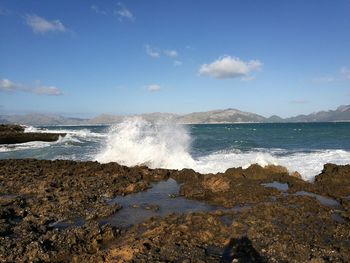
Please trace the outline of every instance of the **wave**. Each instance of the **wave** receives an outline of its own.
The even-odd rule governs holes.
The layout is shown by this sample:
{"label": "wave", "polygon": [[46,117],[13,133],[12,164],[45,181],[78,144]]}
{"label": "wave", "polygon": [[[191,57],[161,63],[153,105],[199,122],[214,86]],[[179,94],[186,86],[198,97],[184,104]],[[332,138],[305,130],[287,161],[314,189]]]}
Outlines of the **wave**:
{"label": "wave", "polygon": [[186,167],[192,167],[195,163],[189,152],[191,138],[185,126],[173,124],[156,124],[148,122],[138,117],[128,119],[121,123],[110,127],[106,143],[102,150],[96,157],[97,161],[104,163],[115,161],[127,166],[140,165],[147,165],[153,168],[159,167],[163,168],[176,169]]}
{"label": "wave", "polygon": [[25,132],[36,132],[47,133],[45,132],[54,133],[65,133],[69,135],[86,139],[93,138],[105,138],[107,135],[108,134],[92,132],[91,130],[85,128],[83,129],[56,129],[48,128],[50,129],[44,128],[39,128],[31,126],[27,126],[25,129]]}
{"label": "wave", "polygon": [[279,155],[279,151],[272,151],[270,152],[265,149],[260,151],[252,150],[254,151],[244,152],[238,151],[222,153],[214,153],[207,156],[201,157],[197,159],[195,170],[199,172],[206,173],[224,172],[227,169],[231,167],[241,167],[246,168],[255,163],[264,166],[271,164],[285,166],[290,173],[295,171],[299,172],[304,180],[313,181],[314,177],[321,172],[325,163],[348,164],[350,159],[350,152],[342,150],[321,150],[310,152],[295,152],[287,154],[285,150],[283,155]]}
{"label": "wave", "polygon": [[82,143],[80,140],[74,137],[69,134],[68,133],[65,137],[59,136],[58,140],[53,142],[36,141],[26,142],[27,143],[8,144],[0,145],[0,152],[7,152],[23,150],[31,149],[35,149],[49,147],[54,145],[65,144],[65,145],[69,144]]}
{"label": "wave", "polygon": [[191,168],[202,173],[211,173],[222,172],[231,167],[241,167],[246,168],[250,165],[256,163],[262,166],[272,164],[285,166],[290,172],[297,171],[302,175],[303,179],[312,181],[316,175],[320,173],[324,164],[329,162],[339,164],[345,164],[349,162],[350,158],[350,152],[342,150],[321,150],[305,152],[295,152],[282,149],[253,149],[249,151],[242,151],[234,149],[218,152],[196,158],[193,158],[190,153],[191,143],[191,137],[188,129],[184,125],[163,123],[153,124],[138,117],[128,119],[121,123],[110,127],[106,142],[94,159],[102,163],[105,163],[114,161],[127,166],[146,165],[152,168],[161,168],[174,169]]}
{"label": "wave", "polygon": [[23,143],[13,144],[9,144],[1,145],[0,148],[0,152],[9,152],[22,150],[33,149],[43,148],[51,146],[54,144],[58,144],[57,143],[62,141],[61,137],[57,142],[49,142],[35,141]]}

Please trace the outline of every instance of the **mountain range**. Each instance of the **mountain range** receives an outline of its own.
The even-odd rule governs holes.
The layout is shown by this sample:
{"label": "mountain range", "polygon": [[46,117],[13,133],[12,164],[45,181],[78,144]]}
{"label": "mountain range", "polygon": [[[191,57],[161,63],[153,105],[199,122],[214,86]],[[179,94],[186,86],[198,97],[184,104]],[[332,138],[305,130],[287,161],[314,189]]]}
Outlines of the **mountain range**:
{"label": "mountain range", "polygon": [[[164,121],[188,124],[202,124],[225,123],[267,123],[290,122],[331,122],[350,121],[350,105],[343,105],[334,110],[316,112],[306,115],[300,115],[288,118],[282,118],[276,115],[274,115],[268,118],[254,113],[246,112],[231,108],[222,110],[217,110],[202,112],[196,112],[182,115],[169,113],[162,113],[158,112],[145,114],[133,115],[131,116],[137,116],[151,122]],[[83,125],[110,124],[117,123],[130,116],[103,114],[90,119],[64,117],[59,115],[49,114],[28,114],[24,115],[0,115],[0,123],[15,123],[29,125]]]}

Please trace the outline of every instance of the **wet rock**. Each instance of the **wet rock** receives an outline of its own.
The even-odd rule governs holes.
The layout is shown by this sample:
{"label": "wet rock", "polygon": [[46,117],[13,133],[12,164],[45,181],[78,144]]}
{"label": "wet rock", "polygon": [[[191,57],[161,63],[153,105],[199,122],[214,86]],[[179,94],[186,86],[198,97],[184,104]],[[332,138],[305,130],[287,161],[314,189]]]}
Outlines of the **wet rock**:
{"label": "wet rock", "polygon": [[57,133],[10,133],[0,133],[0,144],[13,144],[29,142],[34,141],[40,141],[51,142],[56,141],[61,137],[63,137],[67,134],[61,133],[59,134]]}
{"label": "wet rock", "polygon": [[0,124],[0,133],[3,132],[24,132],[25,128],[24,126],[12,124]]}
{"label": "wet rock", "polygon": [[288,171],[285,167],[272,165],[268,165],[264,167],[259,166],[261,165],[254,164],[245,169],[243,173],[245,178],[252,179],[256,179],[254,180],[261,179],[265,179],[271,176],[272,175],[278,174],[289,175]]}
{"label": "wet rock", "polygon": [[229,190],[230,188],[230,180],[224,177],[210,176],[206,176],[204,179],[202,184],[204,188],[215,193],[219,192],[223,192]]}
{"label": "wet rock", "polygon": [[28,132],[24,132],[25,128],[19,125],[6,125],[2,124],[4,125],[0,125],[0,144],[10,144],[23,143],[33,141],[43,141],[50,142],[57,141],[59,137],[63,137],[67,134],[63,133],[50,133]]}
{"label": "wet rock", "polygon": [[[115,163],[101,164],[94,162],[27,160],[0,160],[0,262],[198,262],[311,262],[350,262],[350,233],[349,166],[326,165],[324,171],[311,183],[289,175],[287,171],[281,167],[271,166],[265,168],[255,165],[246,169],[232,168],[223,173],[203,175],[189,169],[178,171],[159,169],[152,170],[146,167],[125,167]],[[218,211],[183,214],[171,214],[164,217],[154,217],[141,223],[122,229],[111,226],[103,220],[111,215],[117,216],[121,207],[117,204],[112,205],[108,202],[115,196],[125,195],[147,189],[155,182],[173,177],[181,185],[180,194],[188,198],[219,205]],[[294,195],[299,191],[309,192],[335,199],[341,204],[336,207],[324,205],[314,197]],[[267,188],[262,184],[273,183],[288,184],[288,190],[282,192],[273,188]],[[159,206],[144,202],[139,206],[147,213],[157,211]]]}
{"label": "wet rock", "polygon": [[296,171],[295,171],[291,173],[290,176],[295,177],[301,179],[302,177],[300,173]]}

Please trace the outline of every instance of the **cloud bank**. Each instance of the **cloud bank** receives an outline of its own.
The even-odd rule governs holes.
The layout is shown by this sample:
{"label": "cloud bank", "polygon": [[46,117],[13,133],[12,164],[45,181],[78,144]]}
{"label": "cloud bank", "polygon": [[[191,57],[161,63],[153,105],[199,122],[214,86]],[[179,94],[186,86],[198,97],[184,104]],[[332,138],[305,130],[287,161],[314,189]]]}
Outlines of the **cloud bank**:
{"label": "cloud bank", "polygon": [[258,60],[252,60],[245,62],[235,57],[228,56],[224,56],[216,60],[209,64],[204,64],[200,66],[199,71],[199,75],[203,76],[207,76],[219,79],[224,79],[242,77],[246,80],[249,79],[250,73],[254,71],[258,71],[262,68],[262,63]]}
{"label": "cloud bank", "polygon": [[32,29],[34,33],[39,33],[43,34],[49,32],[66,32],[67,30],[65,26],[58,20],[49,21],[37,15],[26,15],[25,18],[26,24]]}
{"label": "cloud bank", "polygon": [[55,96],[63,95],[62,91],[56,87],[52,86],[43,86],[31,87],[31,86],[18,83],[15,83],[7,79],[0,79],[0,91],[11,92],[27,92],[40,95]]}

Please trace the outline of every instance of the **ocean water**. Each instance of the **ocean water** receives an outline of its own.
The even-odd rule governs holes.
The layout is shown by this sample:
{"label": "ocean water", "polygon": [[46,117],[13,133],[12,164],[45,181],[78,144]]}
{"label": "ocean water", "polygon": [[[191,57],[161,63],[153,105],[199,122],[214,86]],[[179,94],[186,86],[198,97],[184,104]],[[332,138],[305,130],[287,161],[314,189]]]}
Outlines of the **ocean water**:
{"label": "ocean water", "polygon": [[312,181],[315,175],[320,173],[325,163],[350,164],[350,123],[324,123],[234,124],[186,125],[179,125],[162,122],[155,124],[150,123],[140,118],[130,118],[121,123],[111,126],[65,126],[27,127],[27,132],[34,131],[64,132],[68,135],[55,142],[33,142],[15,145],[0,145],[0,159],[15,158],[93,160],[103,163],[114,161],[124,165],[147,165],[152,168],[169,168],[174,169],[191,168],[199,172],[206,173],[222,172],[231,167],[241,166],[245,168],[252,164],[257,163],[264,166],[270,164],[285,166],[290,172],[298,171],[304,179]]}

